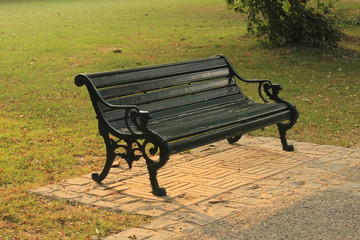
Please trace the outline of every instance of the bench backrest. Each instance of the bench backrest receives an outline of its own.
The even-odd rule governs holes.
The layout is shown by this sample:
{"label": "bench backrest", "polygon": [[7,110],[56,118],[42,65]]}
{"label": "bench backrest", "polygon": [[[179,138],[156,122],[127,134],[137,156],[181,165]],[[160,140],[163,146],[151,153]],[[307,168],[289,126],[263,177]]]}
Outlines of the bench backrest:
{"label": "bench backrest", "polygon": [[[210,105],[223,104],[227,101],[230,102],[236,99],[245,98],[239,90],[233,77],[234,72],[224,56],[217,56],[210,58],[146,67],[85,75],[91,82],[97,93],[110,104],[123,105],[137,105],[141,110],[145,110],[150,112],[158,117],[167,116],[198,108],[202,106],[205,107]],[[104,105],[100,105],[99,110],[103,113],[108,121],[116,121],[124,116],[117,110],[111,110]]]}

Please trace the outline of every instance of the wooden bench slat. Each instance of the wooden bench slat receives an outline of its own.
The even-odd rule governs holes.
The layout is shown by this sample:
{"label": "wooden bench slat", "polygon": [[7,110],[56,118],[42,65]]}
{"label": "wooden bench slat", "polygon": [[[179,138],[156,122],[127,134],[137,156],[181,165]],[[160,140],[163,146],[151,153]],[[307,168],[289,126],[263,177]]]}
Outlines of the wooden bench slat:
{"label": "wooden bench slat", "polygon": [[[244,98],[239,98],[238,94],[234,94],[208,100],[209,101],[188,102],[182,106],[178,106],[174,107],[170,105],[166,104],[167,108],[165,109],[154,109],[151,112],[152,119],[151,122],[166,121],[166,119],[170,119],[174,117],[176,118],[180,115],[188,114],[198,110],[201,111],[211,108],[221,107],[227,104],[239,105],[240,106],[243,102],[248,100]],[[107,115],[107,119],[114,128],[119,129],[125,127],[124,116],[124,110],[116,110],[111,112],[111,113]],[[248,104],[247,102],[242,104]]]}
{"label": "wooden bench slat", "polygon": [[[213,108],[217,106],[221,106],[227,103],[235,104],[239,104],[239,102],[247,100],[245,98],[236,94],[229,95],[227,89],[223,89],[222,95],[218,95],[218,97],[204,101],[202,97],[203,95],[196,98],[187,99],[183,101],[181,105],[175,106],[176,102],[179,102],[175,99],[170,100],[172,101],[167,101],[166,104],[160,104],[156,103],[152,104],[151,109],[152,109],[151,114],[153,121],[157,121],[163,118],[170,118],[174,116],[178,116],[181,114],[192,112],[198,109],[200,110],[209,108]],[[111,112],[107,113],[107,119],[115,128],[119,128],[124,127],[124,120],[123,122],[124,114],[124,110],[116,110]],[[140,105],[141,109],[150,109],[145,106]],[[219,93],[221,91],[216,91]]]}
{"label": "wooden bench slat", "polygon": [[223,92],[218,91],[219,95],[215,98],[209,99],[205,101],[199,97],[198,99],[194,97],[190,100],[194,101],[187,100],[183,101],[183,105],[176,106],[169,104],[171,107],[156,109],[155,110],[152,115],[154,119],[158,119],[167,118],[174,116],[178,116],[179,114],[183,114],[189,112],[191,112],[208,108],[211,108],[229,103],[240,104],[238,103],[247,99],[243,96],[236,93],[238,92],[226,91],[221,91]]}
{"label": "wooden bench slat", "polygon": [[197,113],[187,116],[180,116],[172,121],[168,119],[165,123],[160,121],[157,125],[150,123],[148,128],[152,129],[160,134],[170,141],[198,134],[203,131],[210,131],[224,127],[232,124],[249,121],[261,117],[280,111],[288,111],[281,103],[280,105],[272,104],[270,105],[253,105],[248,108],[244,108],[240,110],[234,106],[220,108],[218,109],[210,109],[201,113]]}
{"label": "wooden bench slat", "polygon": [[[177,98],[166,99],[162,101],[147,103],[139,103],[138,105],[140,109],[151,112],[151,116],[154,118],[159,118],[163,115],[168,116],[171,114],[175,115],[187,110],[188,109],[196,109],[202,106],[210,107],[214,104],[218,104],[235,100],[244,99],[242,95],[237,94],[238,90],[234,87],[232,88],[225,88],[215,89],[211,91],[201,92],[190,95],[186,97],[181,100],[181,104],[179,104],[179,99]],[[107,111],[105,115],[109,121],[115,121],[118,119],[122,119],[121,110]]]}
{"label": "wooden bench slat", "polygon": [[[141,94],[131,95],[127,97],[119,98],[107,101],[111,104],[120,105],[132,104],[141,105],[148,103],[159,102],[161,103],[165,100],[170,99],[174,99],[180,97],[188,98],[191,94],[195,96],[203,97],[203,99],[210,99],[217,96],[223,94],[220,92],[227,92],[229,95],[232,92],[239,92],[238,88],[236,87],[234,82],[231,82],[227,79],[217,79],[210,82],[200,82],[195,84],[179,86],[180,87],[162,89],[158,91],[149,92]],[[103,111],[107,112],[111,109],[104,106]],[[200,94],[204,92],[208,92],[205,96]],[[145,110],[151,111],[153,108],[142,109]],[[225,90],[229,88],[231,90]]]}
{"label": "wooden bench slat", "polygon": [[[170,116],[165,119],[160,119],[156,118],[151,122],[149,124],[149,128],[165,137],[168,141],[172,141],[198,134],[203,131],[212,130],[225,127],[228,125],[244,122],[251,121],[254,119],[278,112],[286,112],[288,118],[289,112],[284,104],[268,104],[266,105],[253,103],[251,101],[245,101],[238,103],[237,102],[226,105],[225,104],[210,108],[210,107],[202,109],[199,108],[199,112],[187,112],[179,113],[179,115],[174,115]],[[115,128],[120,129],[125,127],[124,121],[117,121],[111,123]],[[247,105],[247,108],[243,107]]]}
{"label": "wooden bench slat", "polygon": [[190,148],[193,148],[216,142],[218,137],[224,139],[231,137],[235,133],[242,134],[258,129],[280,122],[285,121],[289,119],[289,113],[285,111],[286,112],[281,112],[274,114],[261,118],[241,124],[235,124],[226,128],[220,129],[219,131],[207,132],[203,134],[199,134],[191,137],[192,138],[187,138],[172,142],[170,144],[172,151],[172,153],[176,153],[181,152]]}
{"label": "wooden bench slat", "polygon": [[160,65],[153,67],[145,67],[126,70],[114,71],[110,72],[93,74],[89,74],[88,77],[92,79],[92,81],[97,88],[102,88],[109,87],[121,84],[127,84],[136,82],[141,81],[145,81],[151,79],[157,79],[180,75],[190,73],[192,72],[195,73],[199,71],[202,72],[207,70],[227,67],[227,63],[224,59],[219,57],[204,59],[203,60],[189,61],[171,64]]}
{"label": "wooden bench slat", "polygon": [[[229,111],[229,112],[233,110],[243,108],[246,112],[246,106],[254,104],[251,100],[247,99],[239,99],[236,101],[229,101],[227,102],[215,101],[214,104],[209,104],[207,101],[191,105],[185,106],[183,107],[182,111],[179,111],[180,107],[173,108],[172,114],[165,114],[162,112],[160,112],[159,117],[154,118],[156,122],[161,125],[164,123],[169,123],[171,126],[173,122],[181,119],[181,121],[187,121],[187,118],[191,119],[191,116],[203,117],[203,115],[214,115],[219,118],[223,116],[223,115],[219,117],[217,114],[223,113],[224,114]],[[207,121],[206,117],[204,121]]]}
{"label": "wooden bench slat", "polygon": [[229,69],[223,68],[221,69],[217,69],[212,71],[208,71],[192,74],[188,74],[180,76],[174,77],[164,78],[148,81],[139,82],[131,84],[115,86],[114,87],[101,89],[99,91],[101,95],[102,95],[104,99],[108,99],[120,97],[125,96],[131,94],[135,94],[143,92],[147,92],[159,89],[172,87],[201,81],[229,76]]}
{"label": "wooden bench slat", "polygon": [[225,78],[219,78],[221,79],[216,79],[209,82],[204,81],[204,82],[195,83],[188,85],[183,85],[175,87],[159,89],[158,91],[154,91],[138,94],[127,96],[125,97],[108,100],[107,101],[112,104],[118,104],[118,105],[131,103],[142,104],[151,102],[160,101],[171,98],[179,97],[188,95],[209,90],[210,92],[214,89],[230,86],[235,86],[235,82],[229,82],[229,79]]}

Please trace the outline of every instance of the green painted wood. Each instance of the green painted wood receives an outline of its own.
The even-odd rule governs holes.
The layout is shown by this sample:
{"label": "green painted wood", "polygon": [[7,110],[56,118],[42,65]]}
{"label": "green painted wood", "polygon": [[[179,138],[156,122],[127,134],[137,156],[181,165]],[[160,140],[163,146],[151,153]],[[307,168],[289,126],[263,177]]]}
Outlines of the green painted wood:
{"label": "green painted wood", "polygon": [[226,62],[224,58],[220,57],[214,57],[205,59],[190,61],[168,64],[146,67],[138,68],[116,71],[100,73],[92,74],[87,75],[92,81],[97,88],[104,88],[114,86],[121,84],[127,84],[136,82],[170,77],[180,75],[192,73],[201,72],[213,69],[226,68],[228,67]]}
{"label": "green painted wood", "polygon": [[[196,92],[190,91],[187,95],[170,98],[157,101],[145,102],[141,101],[135,103],[137,105],[143,110],[151,112],[153,116],[159,111],[161,111],[186,106],[200,102],[208,102],[214,99],[218,99],[223,97],[235,95],[234,99],[242,99],[245,97],[238,94],[238,89],[234,86],[228,87],[219,88],[201,92]],[[107,111],[105,113],[109,118],[113,119],[114,115],[117,115],[116,110],[111,112]],[[199,106],[193,105],[192,108],[196,109]],[[141,100],[142,96],[138,96],[139,100]],[[131,104],[129,102],[121,104]],[[227,98],[223,99],[224,102]]]}
{"label": "green painted wood", "polygon": [[[166,109],[162,109],[158,111],[152,111],[151,114],[152,118],[151,122],[155,122],[163,119],[164,118],[170,118],[178,116],[185,113],[192,112],[221,105],[223,105],[225,101],[237,102],[242,100],[238,98],[234,95],[230,95],[207,101],[203,101],[190,103],[186,105],[175,107],[170,106]],[[118,110],[110,112],[105,116],[111,125],[118,129],[125,127],[124,116],[125,110]]]}
{"label": "green painted wood", "polygon": [[[242,124],[264,118],[274,114],[282,113],[289,118],[289,112],[283,104],[257,104],[250,101],[243,101],[241,105],[238,102],[218,105],[217,106],[198,108],[188,108],[187,111],[185,109],[177,114],[169,115],[167,117],[161,116],[164,118],[154,118],[149,124],[150,129],[158,133],[169,141],[175,141],[184,138],[188,138],[206,132],[227,127],[230,125],[238,124]],[[110,123],[118,129],[124,128],[125,124],[123,120],[117,120]],[[277,123],[275,122],[268,122],[267,126]],[[263,126],[262,124],[259,128]]]}
{"label": "green painted wood", "polygon": [[[161,107],[167,106],[166,108],[158,109],[151,111],[152,120],[149,122],[152,124],[162,122],[171,121],[171,119],[176,119],[182,116],[191,114],[195,114],[202,111],[222,107],[226,104],[240,104],[244,101],[249,101],[245,98],[240,98],[236,95],[226,95],[228,96],[217,97],[219,98],[209,100],[205,100],[194,102],[187,102],[187,104],[180,105],[176,106],[172,106],[167,104],[165,105],[161,105]],[[124,110],[117,110],[112,112],[108,112],[107,119],[115,128],[121,128],[125,126],[123,119],[124,115]],[[142,109],[146,109],[145,107]]]}
{"label": "green painted wood", "polygon": [[[202,111],[203,109],[212,108],[226,104],[231,103],[238,104],[242,101],[245,101],[247,98],[238,94],[235,92],[230,92],[222,91],[223,95],[218,94],[217,98],[207,99],[205,100],[200,98],[202,96],[197,96],[198,98],[192,98],[192,100],[198,100],[196,101],[189,101],[185,100],[182,105],[174,106],[170,108],[169,107],[165,108],[157,109],[152,113],[153,118],[155,119],[170,118],[174,116],[178,116],[185,113],[193,113],[198,111]],[[166,106],[172,106],[170,104]],[[175,102],[175,100],[172,101]]]}
{"label": "green painted wood", "polygon": [[209,81],[205,81],[197,83],[189,84],[184,84],[179,86],[163,88],[151,91],[147,91],[140,94],[132,94],[124,97],[108,100],[109,103],[122,105],[123,104],[141,104],[153,102],[171,98],[179,97],[200,92],[211,90],[218,88],[228,87],[235,86],[235,82],[229,82],[229,79],[225,79],[221,78],[222,79],[216,79]]}
{"label": "green painted wood", "polygon": [[[272,104],[270,105],[260,106],[252,105],[242,108],[237,108],[233,106],[221,106],[216,109],[206,109],[206,111],[199,112],[177,117],[179,118],[166,119],[166,121],[159,121],[154,124],[150,122],[149,127],[170,141],[172,141],[191,136],[196,135],[203,132],[212,131],[234,124],[248,122],[274,114],[281,112],[285,112],[288,117],[289,111],[283,105],[278,106]],[[270,125],[275,124],[272,122],[267,124]]]}
{"label": "green painted wood", "polygon": [[284,121],[287,121],[289,118],[289,112],[284,111],[279,113],[274,114],[261,118],[241,124],[236,124],[232,126],[225,128],[218,129],[218,131],[205,132],[205,133],[197,135],[177,141],[170,142],[172,153],[177,153],[186,150],[212,143],[217,141],[220,139],[225,139],[235,135],[234,133],[238,134],[242,134],[258,129],[274,124]]}
{"label": "green painted wood", "polygon": [[169,88],[183,85],[188,84],[195,82],[226,77],[229,75],[228,69],[220,69],[213,71],[207,71],[199,73],[193,74],[188,74],[180,76],[174,77],[151,80],[129,84],[113,86],[114,87],[101,89],[99,91],[101,95],[104,99],[108,99],[120,97],[125,96],[130,94],[134,94],[151,91],[159,89]]}

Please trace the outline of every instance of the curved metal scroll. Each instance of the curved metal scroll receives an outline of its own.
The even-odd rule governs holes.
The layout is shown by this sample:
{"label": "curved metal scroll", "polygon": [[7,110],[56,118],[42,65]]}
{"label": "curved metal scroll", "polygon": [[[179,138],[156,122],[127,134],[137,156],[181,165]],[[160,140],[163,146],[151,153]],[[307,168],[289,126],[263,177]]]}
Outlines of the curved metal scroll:
{"label": "curved metal scroll", "polygon": [[116,142],[118,143],[123,142],[126,144],[118,144],[115,150],[115,154],[125,160],[131,169],[133,162],[139,160],[142,156],[148,165],[151,164],[153,167],[160,168],[167,163],[168,158],[163,156],[162,152],[166,152],[165,146],[162,148],[160,143],[151,138],[147,138],[141,139],[132,138],[132,139],[123,140],[121,139]]}
{"label": "curved metal scroll", "polygon": [[149,132],[149,130],[147,127],[148,122],[151,118],[149,112],[145,111],[142,111],[137,108],[127,108],[125,114],[125,123],[128,129],[132,134],[137,136]]}
{"label": "curved metal scroll", "polygon": [[265,81],[267,82],[259,82],[259,84],[258,91],[261,98],[264,102],[270,102],[263,96],[262,92],[264,91],[265,93],[269,98],[270,99],[277,102],[283,102],[283,101],[278,95],[282,89],[281,85],[275,84],[273,84],[269,81]]}

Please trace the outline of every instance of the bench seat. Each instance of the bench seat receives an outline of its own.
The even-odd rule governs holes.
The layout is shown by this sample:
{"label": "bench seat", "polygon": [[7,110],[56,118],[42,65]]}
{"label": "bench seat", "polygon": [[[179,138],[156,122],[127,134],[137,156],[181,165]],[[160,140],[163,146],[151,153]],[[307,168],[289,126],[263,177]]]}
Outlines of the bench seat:
{"label": "bench seat", "polygon": [[157,114],[153,114],[153,121],[149,121],[148,128],[157,133],[169,142],[172,153],[180,152],[188,149],[231,137],[235,132],[239,135],[257,129],[290,119],[290,113],[285,104],[278,103],[266,104],[258,104],[248,99],[246,100],[201,109],[191,110],[177,114],[156,118]]}

